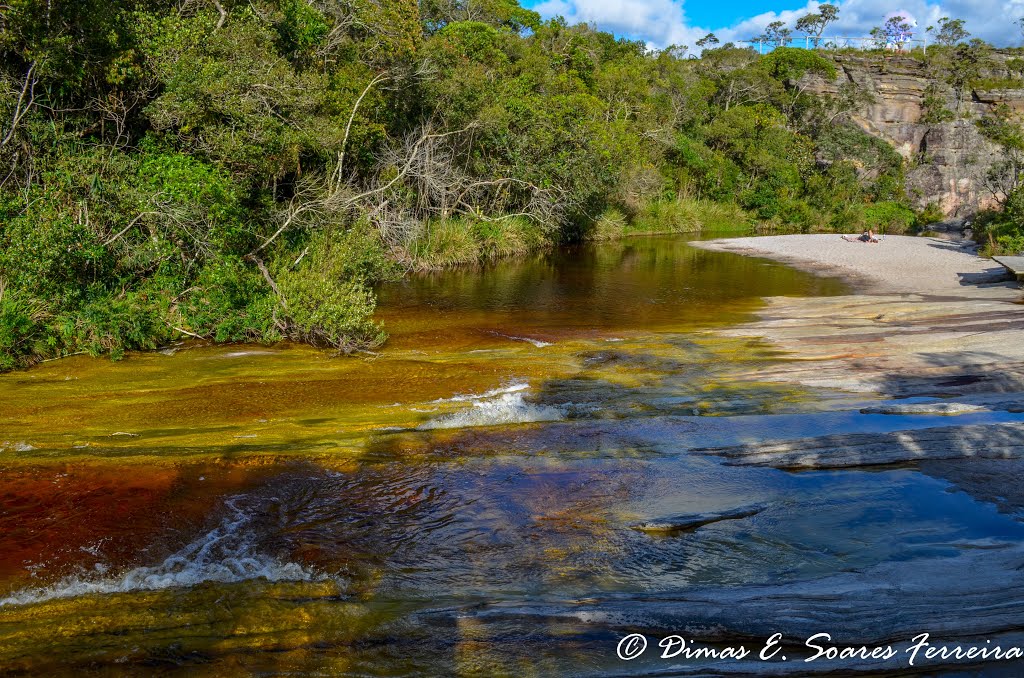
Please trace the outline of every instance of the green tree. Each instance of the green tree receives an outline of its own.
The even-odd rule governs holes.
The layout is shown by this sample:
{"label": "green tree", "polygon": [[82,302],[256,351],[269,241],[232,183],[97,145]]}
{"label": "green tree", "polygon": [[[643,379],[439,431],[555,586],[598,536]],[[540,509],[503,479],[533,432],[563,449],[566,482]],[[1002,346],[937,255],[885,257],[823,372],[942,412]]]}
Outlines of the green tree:
{"label": "green tree", "polygon": [[803,16],[798,19],[795,25],[796,30],[805,33],[811,37],[814,48],[818,48],[824,32],[828,26],[838,20],[839,8],[831,4],[819,4],[817,13],[810,13]]}
{"label": "green tree", "polygon": [[943,17],[938,20],[939,30],[936,36],[936,41],[940,44],[946,46],[952,46],[962,42],[970,37],[970,33],[964,28],[965,21],[961,19],[951,19],[948,17]]}
{"label": "green tree", "polygon": [[960,116],[971,83],[979,78],[984,69],[991,63],[991,49],[987,44],[978,39],[972,39],[969,43],[956,45],[943,63],[947,81],[953,89],[955,94],[955,113]]}
{"label": "green tree", "polygon": [[[778,21],[770,26],[772,53],[764,55],[704,36],[701,58],[688,57],[682,47],[660,50],[562,19],[545,20],[511,0],[228,0],[182,3],[172,0],[17,0],[0,9],[0,370],[75,351],[117,354],[189,335],[220,341],[300,340],[346,352],[377,345],[385,335],[373,321],[373,285],[405,270],[506,255],[592,236],[599,223],[637,230],[694,228],[708,214],[743,222],[759,217],[795,230],[863,222],[874,214],[903,214],[899,163],[859,142],[834,138],[835,121],[864,103],[849,83],[835,97],[811,97],[802,90],[808,76],[835,79],[834,65],[817,53],[787,48],[792,32]],[[693,207],[693,197],[727,204]],[[872,200],[893,204],[872,213]],[[835,19],[828,4],[818,14]]]}
{"label": "green tree", "polygon": [[1004,199],[1015,192],[1021,187],[1024,174],[1024,127],[1019,117],[1014,114],[1008,106],[1002,104],[989,114],[984,116],[977,121],[977,126],[982,135],[998,147],[1002,155],[1002,161],[991,169],[988,176],[989,189],[996,198]]}
{"label": "green tree", "polygon": [[714,33],[709,33],[697,40],[695,44],[700,48],[710,48],[720,43],[720,41]]}
{"label": "green tree", "polygon": [[463,21],[477,21],[519,33],[536,30],[541,24],[540,15],[533,11],[525,9],[513,0],[425,0],[419,4],[421,15],[428,32],[435,32],[452,23]]}
{"label": "green tree", "polygon": [[763,34],[754,38],[755,41],[761,41],[774,47],[780,47],[788,45],[792,40],[792,30],[786,26],[784,22],[780,21],[773,21],[766,26]]}

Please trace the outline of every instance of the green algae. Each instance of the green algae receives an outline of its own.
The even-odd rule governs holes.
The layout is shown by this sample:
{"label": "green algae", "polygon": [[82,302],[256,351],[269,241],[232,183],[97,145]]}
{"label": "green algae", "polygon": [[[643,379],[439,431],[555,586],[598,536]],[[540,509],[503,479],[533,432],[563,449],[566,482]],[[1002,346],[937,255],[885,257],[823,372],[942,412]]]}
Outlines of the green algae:
{"label": "green algae", "polygon": [[[466,406],[464,402],[440,402],[459,394],[480,394],[518,380],[539,386],[580,378],[625,391],[659,384],[690,390],[700,411],[714,413],[716,403],[731,401],[729,380],[742,371],[745,362],[770,358],[764,346],[692,333],[745,318],[760,306],[760,294],[838,292],[838,285],[756,260],[693,249],[678,240],[653,238],[620,242],[505,263],[485,271],[423,276],[383,289],[381,315],[394,340],[379,354],[341,361],[307,346],[198,346],[134,355],[119,363],[79,356],[0,377],[0,449],[10,464],[34,459],[146,457],[148,463],[162,458],[275,456],[358,456],[368,437],[381,429],[412,428]],[[780,402],[770,385],[761,385],[763,402]],[[621,359],[594,362],[593,355],[617,350]],[[723,374],[713,384],[708,374]]]}

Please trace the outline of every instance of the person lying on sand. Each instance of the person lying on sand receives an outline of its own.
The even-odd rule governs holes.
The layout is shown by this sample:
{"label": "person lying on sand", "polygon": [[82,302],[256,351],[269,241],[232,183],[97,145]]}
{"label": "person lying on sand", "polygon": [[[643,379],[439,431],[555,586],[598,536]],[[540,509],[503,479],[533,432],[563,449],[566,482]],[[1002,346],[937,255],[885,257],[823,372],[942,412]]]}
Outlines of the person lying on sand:
{"label": "person lying on sand", "polygon": [[840,236],[845,240],[849,242],[879,243],[880,241],[875,235],[871,229],[869,229],[856,239],[846,235]]}

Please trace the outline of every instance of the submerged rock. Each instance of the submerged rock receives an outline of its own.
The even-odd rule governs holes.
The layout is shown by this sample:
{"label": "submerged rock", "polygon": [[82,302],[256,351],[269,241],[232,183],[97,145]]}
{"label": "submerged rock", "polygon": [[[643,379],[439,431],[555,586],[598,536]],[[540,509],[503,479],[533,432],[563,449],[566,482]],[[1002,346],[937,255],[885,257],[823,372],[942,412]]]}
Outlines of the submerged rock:
{"label": "submerged rock", "polygon": [[[1024,611],[1024,546],[1018,543],[978,543],[950,544],[959,551],[955,556],[888,562],[807,581],[776,582],[736,587],[702,587],[674,593],[611,594],[600,599],[498,603],[475,608],[437,610],[427,613],[433,617],[472,614],[477,620],[510,623],[516,619],[535,628],[559,620],[563,629],[573,621],[592,632],[603,628],[619,636],[642,629],[671,629],[693,642],[708,643],[755,639],[749,646],[757,651],[772,634],[781,633],[787,642],[802,645],[804,640],[827,631],[831,639],[818,641],[821,646],[892,646],[898,653],[889,660],[820,660],[809,664],[798,658],[801,648],[791,646],[785,651],[791,662],[763,663],[754,656],[748,665],[713,660],[703,664],[711,670],[701,670],[700,660],[670,675],[719,675],[737,673],[744,675],[852,675],[856,672],[908,671],[908,649],[917,637],[928,632],[932,644],[948,646],[1021,647],[1020,620]],[[914,668],[952,666],[967,667],[969,663],[942,656],[928,657],[916,654]],[[999,666],[992,659],[986,665]]]}
{"label": "submerged rock", "polygon": [[901,404],[876,406],[864,408],[859,411],[863,414],[906,415],[937,415],[950,416],[987,411],[987,407],[962,403],[920,403],[916,404]]}
{"label": "submerged rock", "polygon": [[753,516],[763,511],[767,506],[759,504],[760,505],[750,505],[721,511],[690,514],[685,514],[638,523],[630,527],[634,529],[655,536],[674,536],[686,532],[691,532],[701,527],[722,521],[742,519]]}
{"label": "submerged rock", "polygon": [[1003,459],[1024,459],[1024,423],[1009,423],[945,427],[887,433],[843,434],[724,447],[696,448],[690,452],[725,457],[728,465],[770,467],[784,469],[818,469],[881,465],[927,460],[968,458]]}

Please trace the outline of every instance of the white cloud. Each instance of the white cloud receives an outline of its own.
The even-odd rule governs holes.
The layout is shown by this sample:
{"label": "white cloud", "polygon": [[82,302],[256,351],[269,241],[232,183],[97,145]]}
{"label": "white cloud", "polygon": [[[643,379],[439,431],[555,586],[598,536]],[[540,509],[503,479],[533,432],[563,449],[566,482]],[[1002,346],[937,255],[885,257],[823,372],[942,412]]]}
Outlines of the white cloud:
{"label": "white cloud", "polygon": [[[792,27],[797,18],[817,8],[819,0],[811,0],[802,9],[762,13],[729,26],[703,27],[690,25],[685,14],[684,0],[545,0],[534,8],[545,17],[562,15],[571,23],[590,23],[621,36],[643,39],[656,48],[674,44],[694,45],[695,41],[711,30],[723,41],[740,41],[761,33],[769,22],[779,20]],[[866,37],[872,28],[883,23],[885,18],[896,12],[907,15],[918,22],[917,34],[923,36],[925,26],[935,25],[941,16],[965,19],[967,31],[998,46],[1017,46],[1023,42],[1021,31],[1014,22],[1024,16],[1024,0],[947,0],[943,2],[930,2],[926,0],[902,0],[895,9],[891,0],[846,0],[835,3],[840,9],[838,21],[827,29],[826,36]]]}
{"label": "white cloud", "polygon": [[589,23],[620,36],[643,39],[654,47],[665,47],[672,44],[691,44],[708,32],[688,25],[681,0],[545,0],[533,8],[545,17],[563,16],[571,23]]}

